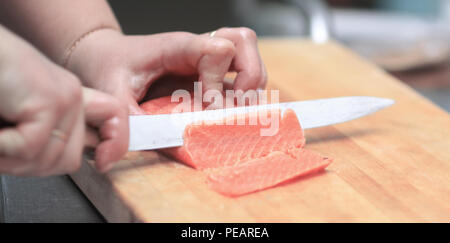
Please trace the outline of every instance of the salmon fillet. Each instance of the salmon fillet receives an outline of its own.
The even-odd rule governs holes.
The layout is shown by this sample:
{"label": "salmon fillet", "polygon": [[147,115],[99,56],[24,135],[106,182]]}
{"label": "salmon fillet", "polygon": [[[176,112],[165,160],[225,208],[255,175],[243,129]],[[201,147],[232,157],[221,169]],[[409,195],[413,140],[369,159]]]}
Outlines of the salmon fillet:
{"label": "salmon fillet", "polygon": [[212,189],[222,194],[229,196],[237,196],[260,190],[271,187],[288,180],[294,178],[304,175],[314,173],[323,169],[331,163],[330,159],[321,156],[316,153],[303,149],[293,149],[289,154],[278,151],[272,152],[263,157],[254,159],[242,164],[236,166],[217,169],[208,172],[208,183]]}
{"label": "salmon fillet", "polygon": [[[237,196],[271,187],[293,178],[322,170],[330,164],[333,160],[304,149],[305,141],[302,129],[295,113],[291,110],[286,110],[282,116],[280,110],[272,110],[267,112],[269,120],[273,116],[278,116],[279,126],[278,132],[273,136],[261,136],[260,131],[268,126],[257,118],[258,113],[251,113],[238,117],[224,119],[221,124],[193,124],[186,127],[184,134],[184,145],[179,147],[164,149],[160,151],[192,167],[206,172],[208,183],[212,189],[224,195],[231,196]],[[168,114],[178,105],[170,101],[170,97],[164,97],[144,102],[140,107],[149,114]],[[241,119],[247,125],[238,125],[235,121],[233,125],[226,125],[229,120]],[[248,125],[250,120],[254,121],[258,122],[254,125]]]}
{"label": "salmon fillet", "polygon": [[[164,149],[163,152],[197,169],[207,169],[228,166],[234,166],[249,160],[266,156],[272,151],[281,151],[286,152],[293,148],[299,148],[303,147],[305,140],[300,126],[295,113],[291,110],[286,111],[282,118],[278,110],[267,112],[268,119],[272,116],[279,116],[280,123],[277,136],[260,136],[260,129],[267,128],[259,122],[254,125],[227,125],[227,120],[223,120],[223,125],[190,125],[186,127],[184,135],[184,145],[180,147]],[[249,124],[250,120],[259,114],[253,113],[251,114],[245,114],[244,124]]]}

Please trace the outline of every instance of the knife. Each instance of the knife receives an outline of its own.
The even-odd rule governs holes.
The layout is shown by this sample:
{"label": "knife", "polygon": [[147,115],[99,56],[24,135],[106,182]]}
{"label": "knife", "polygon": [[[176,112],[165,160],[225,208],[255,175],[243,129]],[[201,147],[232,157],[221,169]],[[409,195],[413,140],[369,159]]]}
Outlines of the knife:
{"label": "knife", "polygon": [[312,100],[281,103],[250,106],[213,110],[157,115],[135,115],[129,116],[130,136],[129,151],[148,150],[174,147],[183,145],[183,134],[186,126],[193,123],[201,121],[216,121],[232,115],[271,109],[279,109],[283,112],[287,109],[292,109],[297,116],[303,129],[308,129],[336,124],[348,121],[368,115],[393,104],[395,100],[384,98],[361,96],[353,96],[351,97],[342,97]]}

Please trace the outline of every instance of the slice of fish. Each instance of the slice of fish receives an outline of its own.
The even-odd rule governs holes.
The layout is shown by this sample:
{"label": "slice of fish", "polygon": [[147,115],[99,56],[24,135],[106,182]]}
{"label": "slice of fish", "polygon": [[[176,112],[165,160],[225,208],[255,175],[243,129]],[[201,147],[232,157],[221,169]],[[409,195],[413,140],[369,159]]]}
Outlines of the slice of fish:
{"label": "slice of fish", "polygon": [[[283,114],[278,110],[271,110],[266,112],[265,123],[260,118],[261,113],[250,113],[225,119],[219,124],[193,124],[186,127],[184,135],[184,145],[179,147],[164,149],[160,151],[196,169],[204,170],[208,175],[208,183],[212,189],[226,196],[237,196],[271,187],[296,177],[322,170],[331,163],[332,159],[321,156],[313,152],[303,149],[305,142],[303,132],[295,112],[288,109]],[[145,103],[140,106],[149,114],[159,114],[170,113],[177,104],[171,103],[169,97],[162,97]],[[278,130],[274,136],[261,136],[261,129],[269,129],[268,121],[276,121],[271,118],[278,118]]]}

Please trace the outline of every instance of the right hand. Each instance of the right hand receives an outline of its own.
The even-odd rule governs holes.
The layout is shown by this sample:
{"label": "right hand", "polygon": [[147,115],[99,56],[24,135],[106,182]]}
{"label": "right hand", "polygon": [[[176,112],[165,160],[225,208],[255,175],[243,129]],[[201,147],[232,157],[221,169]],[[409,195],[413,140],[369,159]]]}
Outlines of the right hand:
{"label": "right hand", "polygon": [[86,127],[85,123],[99,128],[100,142],[96,149],[96,166],[101,171],[105,171],[111,166],[111,162],[119,160],[127,151],[128,141],[128,126],[127,109],[111,96],[93,90],[83,89],[77,77],[60,67],[54,64],[29,45],[0,27],[0,35],[2,39],[0,46],[0,118],[14,125],[6,127],[0,127],[0,174],[4,173],[23,176],[42,176],[75,172],[80,167]]}

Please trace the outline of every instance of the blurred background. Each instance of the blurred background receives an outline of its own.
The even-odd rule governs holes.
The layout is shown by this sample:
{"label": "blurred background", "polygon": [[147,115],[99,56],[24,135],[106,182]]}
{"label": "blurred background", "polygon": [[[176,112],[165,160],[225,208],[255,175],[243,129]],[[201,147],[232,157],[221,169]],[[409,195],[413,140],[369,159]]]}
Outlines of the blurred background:
{"label": "blurred background", "polygon": [[[188,31],[197,33],[208,32],[223,26],[246,26],[254,29],[260,37],[294,36],[311,38],[317,42],[323,42],[330,38],[337,40],[366,58],[372,61],[417,90],[448,111],[450,111],[450,0],[254,0],[153,0],[149,1],[135,0],[109,0],[126,34],[147,34],[170,31]],[[67,176],[58,176],[46,178],[20,178],[9,176],[0,176],[0,222],[104,222],[102,217]]]}
{"label": "blurred background", "polygon": [[376,63],[429,98],[448,111],[450,111],[450,66],[449,62],[450,52],[450,0],[290,0],[172,0],[132,1],[109,0],[126,34],[146,34],[179,30],[199,33],[208,32],[223,26],[246,26],[255,30],[260,37],[271,36],[299,36],[310,37],[319,42],[331,37],[344,44],[358,53]]}

